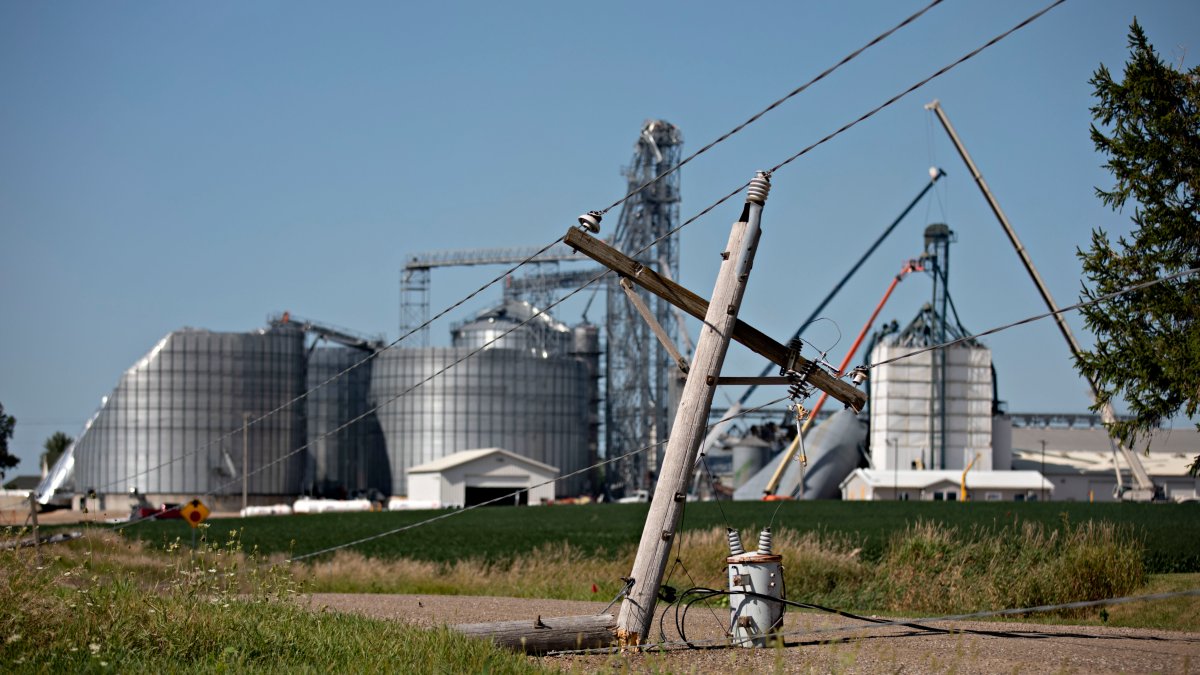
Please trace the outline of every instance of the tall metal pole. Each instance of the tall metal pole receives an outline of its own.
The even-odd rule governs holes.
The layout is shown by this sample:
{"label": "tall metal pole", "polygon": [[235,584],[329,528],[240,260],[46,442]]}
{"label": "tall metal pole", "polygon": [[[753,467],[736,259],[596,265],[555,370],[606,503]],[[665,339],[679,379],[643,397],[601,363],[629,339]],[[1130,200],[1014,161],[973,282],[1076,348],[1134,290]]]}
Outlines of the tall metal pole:
{"label": "tall metal pole", "polygon": [[[984,197],[1011,242],[1049,310],[1053,312],[1056,324],[1067,343],[1074,357],[1078,358],[1082,351],[1063,315],[1053,298],[1012,226],[950,122],[937,99],[924,106],[935,113],[967,166]],[[1153,498],[1155,488],[1149,475],[1132,451],[1117,439],[1111,439],[1115,447],[1119,449],[1129,465],[1135,482],[1143,494],[1139,496],[1148,500]],[[1115,414],[1110,403],[1105,403],[1100,408],[1101,417],[1106,425],[1116,421]],[[1093,401],[1098,398],[1096,384],[1088,379]],[[1118,478],[1120,469],[1116,467]]]}
{"label": "tall metal pole", "polygon": [[898,485],[898,439],[888,439],[887,443],[893,447],[893,463],[894,485],[894,500],[899,500]]}
{"label": "tall metal pole", "polygon": [[681,516],[698,450],[704,434],[716,386],[731,337],[759,239],[761,214],[770,187],[769,176],[760,172],[751,183],[741,218],[733,225],[684,388],[633,567],[630,587],[621,607],[617,622],[617,639],[620,646],[635,646],[642,643],[650,633],[659,589]]}

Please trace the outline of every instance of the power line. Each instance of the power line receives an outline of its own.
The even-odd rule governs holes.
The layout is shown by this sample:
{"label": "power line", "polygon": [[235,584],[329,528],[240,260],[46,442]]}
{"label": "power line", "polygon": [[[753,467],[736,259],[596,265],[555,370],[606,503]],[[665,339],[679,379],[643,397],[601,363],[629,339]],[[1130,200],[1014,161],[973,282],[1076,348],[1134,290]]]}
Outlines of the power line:
{"label": "power line", "polygon": [[[424,329],[477,296],[485,290],[562,241],[564,237],[560,237],[446,308],[419,326],[412,329],[381,349],[372,352],[361,360],[342,370],[319,384],[268,412],[247,422],[244,428],[232,430],[201,446],[157,465],[102,485],[100,489],[123,483],[170,465],[217,445],[243,432],[245,428],[249,428],[305,399],[312,394],[387,351],[395,347],[401,342],[419,331]],[[330,433],[338,432],[346,426],[344,425]],[[365,414],[353,420],[358,422]]]}
{"label": "power line", "polygon": [[844,57],[835,64],[766,107],[732,129],[690,155],[671,168],[639,186],[634,190],[601,211],[604,215],[617,206],[622,204],[643,190],[675,172],[695,158],[736,134],[768,113],[823,79],[897,31],[913,22],[944,0],[933,0],[931,3]]}
{"label": "power line", "polygon": [[940,69],[924,79],[914,84],[858,118],[775,166],[769,171],[774,172],[815,148],[861,122],[871,117],[934,79],[944,74],[1036,20],[1067,0],[1056,0],[1050,4],[987,42]]}
{"label": "power line", "polygon": [[[788,100],[796,96],[902,28],[911,23],[944,0],[934,0],[929,4],[844,57],[838,62],[804,84],[798,87],[666,171],[645,183],[604,209],[601,213],[605,213],[622,204],[649,186],[677,171],[684,165],[739,132]],[[252,427],[294,405],[321,389],[394,347],[415,333],[425,329],[435,322],[522,267],[561,241],[560,237],[458,301],[454,303],[417,327],[400,336],[380,350],[376,351],[294,398],[263,414],[248,421],[244,427]],[[245,429],[233,429],[200,447],[160,464],[102,485],[100,489],[123,483],[167,466],[215,446],[242,433]],[[699,214],[696,218],[708,213],[709,209]],[[668,236],[681,229],[676,227]],[[734,194],[747,186],[743,185]]]}
{"label": "power line", "polygon": [[[415,523],[372,535],[349,542],[293,557],[282,562],[287,563],[294,562],[386,537],[442,520],[478,508],[512,498],[516,495],[588,472],[595,469],[659,447],[669,442],[669,438],[594,464],[578,470],[529,487],[520,489],[487,501],[443,514]],[[728,419],[733,419],[786,400],[787,397],[782,397],[762,405],[748,409]]]}
{"label": "power line", "polygon": [[[888,107],[907,95],[947,72],[1034,21],[1066,0],[1056,1],[953,62],[947,65],[871,110],[772,167],[767,173],[772,173],[788,165],[817,147],[829,141]],[[247,475],[252,475],[291,457],[309,447],[316,441],[338,432],[359,421],[476,354],[500,338],[523,326],[610,273],[605,271],[548,306],[544,309],[540,309],[524,322],[515,326],[481,347],[433,374],[421,382],[328,432],[310,441],[293,451],[261,467]],[[477,295],[481,292],[556,244],[563,240],[561,236],[531,256],[462,299],[439,313],[434,317],[395,340],[386,347],[335,375],[325,382],[293,400],[254,420],[249,426],[260,422],[267,417],[277,413],[345,374],[379,354],[390,349],[414,333],[423,329]],[[674,234],[714,210],[749,186],[748,181],[641,249],[635,255],[647,250],[653,245]],[[108,487],[148,473],[169,465],[199,452],[236,435],[241,429],[235,429],[223,435],[199,448],[172,459],[103,486]],[[760,117],[768,111],[808,86],[804,85],[752,118],[725,137],[729,136]],[[882,36],[885,37],[922,14],[941,0],[936,1],[912,17]],[[239,481],[232,481],[218,487],[217,491],[221,490]],[[621,203],[637,192],[637,190],[613,205]],[[877,38],[867,45],[868,47],[883,38]],[[697,153],[682,162],[677,167],[699,154]],[[216,494],[216,491],[210,491],[207,495]],[[860,53],[865,47],[853,54]],[[669,175],[669,171],[662,175]]]}
{"label": "power line", "polygon": [[[774,633],[770,637],[780,638],[804,636],[829,635],[848,632],[858,632],[868,629],[890,627],[905,627],[915,623],[924,624],[1057,611],[1169,599],[1190,596],[1200,596],[1200,588],[1190,590],[1133,596],[1123,596],[1098,600],[1082,601],[1018,608],[1012,608],[912,619],[873,621],[864,625],[855,625],[813,630],[802,630]],[[667,647],[725,646],[742,642],[747,639],[720,638],[716,639],[667,642],[647,646],[658,652]],[[548,651],[547,656],[568,655],[605,654],[620,652],[620,647]]]}
{"label": "power line", "polygon": [[[986,43],[975,49],[920,81],[849,123],[796,153],[768,170],[770,174],[787,165],[821,145],[834,138],[893,104],[908,94],[913,92],[940,76],[1027,25],[1066,0],[1058,0],[1027,18],[1012,28],[994,37]],[[651,243],[651,245],[674,234],[699,219],[738,194],[751,184],[747,181]]]}
{"label": "power line", "polygon": [[919,349],[915,351],[871,364],[866,368],[871,369],[903,359],[909,358],[928,352],[947,348],[1019,326],[1067,312],[1103,302],[1162,283],[1180,278],[1200,272],[1200,267],[1195,267],[1170,275],[1133,285],[1126,288],[1066,307],[1025,318],[972,335],[968,335],[948,342]]}
{"label": "power line", "polygon": [[[973,57],[1031,23],[1066,0],[1057,0],[1011,28],[925,78],[912,85],[871,110],[779,163],[766,172],[773,173],[874,115]],[[672,235],[738,194],[749,186],[751,182],[747,181],[696,215],[665,234],[664,238]]]}

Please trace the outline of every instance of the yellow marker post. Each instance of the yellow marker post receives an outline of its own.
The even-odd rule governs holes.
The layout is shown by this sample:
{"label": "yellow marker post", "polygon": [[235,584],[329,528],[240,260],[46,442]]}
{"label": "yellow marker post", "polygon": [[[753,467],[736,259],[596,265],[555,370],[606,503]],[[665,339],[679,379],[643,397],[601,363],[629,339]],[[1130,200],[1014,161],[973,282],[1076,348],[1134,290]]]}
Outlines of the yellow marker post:
{"label": "yellow marker post", "polygon": [[192,548],[194,552],[196,545],[196,528],[206,520],[210,514],[209,510],[197,497],[180,508],[180,513],[184,519],[192,527]]}

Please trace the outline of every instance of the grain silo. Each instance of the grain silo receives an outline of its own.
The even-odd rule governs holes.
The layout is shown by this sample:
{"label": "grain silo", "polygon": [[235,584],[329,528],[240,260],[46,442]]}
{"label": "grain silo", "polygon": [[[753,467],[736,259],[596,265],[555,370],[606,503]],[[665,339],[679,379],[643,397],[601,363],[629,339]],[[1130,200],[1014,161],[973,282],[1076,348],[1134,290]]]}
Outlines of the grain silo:
{"label": "grain silo", "polygon": [[[570,328],[524,302],[511,299],[452,329],[452,346],[387,350],[375,359],[371,396],[387,443],[393,494],[407,494],[406,469],[464,450],[497,447],[557,468],[563,476],[587,467],[589,441],[594,442],[594,430],[588,428],[595,415],[595,365],[577,351]],[[587,491],[587,475],[581,474],[558,482],[557,495],[576,495]]]}
{"label": "grain silo", "polygon": [[[188,328],[170,333],[127,371],[73,448],[75,491],[94,491],[99,495],[127,495],[135,490],[153,503],[184,501],[203,494],[214,508],[240,505],[243,482],[250,495],[272,498],[300,492],[304,455],[292,452],[305,441],[305,423],[301,406],[291,406],[242,430],[244,422],[279,408],[305,392],[304,332],[286,324],[248,333],[222,333]],[[124,506],[108,500],[109,509]]]}
{"label": "grain silo", "polygon": [[312,350],[307,360],[307,389],[309,393],[305,400],[308,446],[303,488],[305,493],[328,498],[343,498],[373,490],[386,496],[392,494],[391,474],[382,433],[376,416],[368,403],[374,359],[370,358],[373,351],[346,347],[320,347]]}
{"label": "grain silo", "polygon": [[[918,352],[939,342],[940,329],[944,324],[931,305],[925,305],[912,322],[898,332],[881,340],[871,353],[871,363],[880,364],[872,371],[870,415],[872,465],[876,470],[915,469],[963,469],[978,455],[974,471],[989,471],[993,469],[992,435],[993,388],[990,350],[972,338],[941,350]],[[951,339],[964,337],[962,331],[952,328],[945,334]]]}

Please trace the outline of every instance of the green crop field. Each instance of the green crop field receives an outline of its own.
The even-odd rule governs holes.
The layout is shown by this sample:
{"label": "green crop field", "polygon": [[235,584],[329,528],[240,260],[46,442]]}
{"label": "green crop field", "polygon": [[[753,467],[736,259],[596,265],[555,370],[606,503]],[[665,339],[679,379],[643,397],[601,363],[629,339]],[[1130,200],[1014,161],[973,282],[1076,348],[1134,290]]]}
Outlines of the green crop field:
{"label": "green crop field", "polygon": [[[307,515],[210,521],[212,535],[219,538],[232,529],[241,530],[244,546],[299,555],[409,526],[418,525],[353,547],[368,557],[448,561],[471,559],[493,561],[517,558],[544,544],[566,542],[579,549],[605,558],[636,547],[648,508],[645,504],[628,505],[604,504],[583,506],[491,507],[457,512],[425,511]],[[1200,572],[1200,507],[1194,504],[982,503],[928,502],[703,502],[687,504],[682,531],[732,525],[753,541],[755,530],[773,521],[773,528],[846,535],[860,548],[866,561],[880,558],[888,536],[920,520],[938,522],[968,533],[972,527],[994,530],[1033,520],[1051,526],[1095,520],[1119,524],[1145,543],[1147,572]],[[188,524],[177,520],[148,522],[125,528],[124,533],[159,545],[181,538],[186,545],[191,536]],[[418,523],[448,513],[446,517],[423,526]]]}

